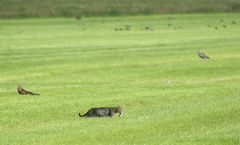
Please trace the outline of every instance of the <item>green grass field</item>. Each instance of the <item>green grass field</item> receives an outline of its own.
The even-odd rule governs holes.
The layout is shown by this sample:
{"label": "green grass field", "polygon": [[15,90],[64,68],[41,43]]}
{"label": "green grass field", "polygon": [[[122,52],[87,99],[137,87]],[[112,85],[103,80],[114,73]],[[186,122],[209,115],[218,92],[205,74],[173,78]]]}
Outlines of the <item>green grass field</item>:
{"label": "green grass field", "polygon": [[[104,17],[86,18],[78,20],[68,18],[16,19],[0,20],[0,133],[0,145],[7,145],[139,145],[143,144],[148,145],[240,145],[240,32],[240,14],[185,14],[183,15],[160,15],[125,17]],[[92,107],[113,106],[121,105],[125,114],[121,117],[115,116],[111,118],[79,118],[78,113],[84,113]],[[40,96],[22,96],[17,94],[16,89],[18,83],[22,84],[25,88],[41,94]],[[201,50],[211,57],[209,61],[203,61],[197,55],[197,50]]]}
{"label": "green grass field", "polygon": [[240,0],[100,0],[102,1],[96,0],[41,0],[41,2],[38,0],[0,0],[0,17],[6,17],[4,18],[15,17],[50,17],[54,16],[63,17],[70,17],[93,16],[99,15],[98,16],[109,15],[113,16],[120,15],[137,15],[142,14],[177,13],[193,13],[200,12],[204,13],[209,12],[240,12]]}

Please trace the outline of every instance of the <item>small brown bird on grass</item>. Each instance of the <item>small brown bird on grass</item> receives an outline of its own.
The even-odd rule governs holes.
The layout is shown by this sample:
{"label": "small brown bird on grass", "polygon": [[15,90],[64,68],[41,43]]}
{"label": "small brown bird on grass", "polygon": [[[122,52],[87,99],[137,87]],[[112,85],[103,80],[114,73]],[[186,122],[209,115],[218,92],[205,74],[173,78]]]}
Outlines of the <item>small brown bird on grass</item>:
{"label": "small brown bird on grass", "polygon": [[200,51],[198,51],[198,55],[201,59],[206,60],[210,58],[207,56],[207,55]]}
{"label": "small brown bird on grass", "polygon": [[17,90],[20,95],[39,95],[41,94],[31,92],[26,90],[20,85],[19,84]]}

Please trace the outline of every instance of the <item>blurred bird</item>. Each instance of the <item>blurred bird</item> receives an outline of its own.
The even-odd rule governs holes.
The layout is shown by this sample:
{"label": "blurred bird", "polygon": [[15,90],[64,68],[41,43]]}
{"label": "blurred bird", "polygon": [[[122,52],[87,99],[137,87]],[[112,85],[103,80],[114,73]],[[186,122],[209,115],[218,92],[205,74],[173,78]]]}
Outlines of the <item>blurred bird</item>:
{"label": "blurred bird", "polygon": [[31,92],[26,90],[20,85],[19,84],[17,90],[20,95],[39,95],[41,94]]}
{"label": "blurred bird", "polygon": [[201,59],[206,60],[210,58],[202,52],[200,51],[198,51],[198,55]]}
{"label": "blurred bird", "polygon": [[232,21],[232,24],[236,24],[236,21]]}

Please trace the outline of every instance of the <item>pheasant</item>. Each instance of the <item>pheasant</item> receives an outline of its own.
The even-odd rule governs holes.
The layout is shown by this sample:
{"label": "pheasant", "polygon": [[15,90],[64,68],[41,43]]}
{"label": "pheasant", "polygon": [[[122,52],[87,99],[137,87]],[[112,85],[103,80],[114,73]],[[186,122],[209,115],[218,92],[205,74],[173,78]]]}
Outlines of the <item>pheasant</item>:
{"label": "pheasant", "polygon": [[20,95],[39,95],[41,94],[31,92],[26,90],[20,85],[19,84],[17,90]]}

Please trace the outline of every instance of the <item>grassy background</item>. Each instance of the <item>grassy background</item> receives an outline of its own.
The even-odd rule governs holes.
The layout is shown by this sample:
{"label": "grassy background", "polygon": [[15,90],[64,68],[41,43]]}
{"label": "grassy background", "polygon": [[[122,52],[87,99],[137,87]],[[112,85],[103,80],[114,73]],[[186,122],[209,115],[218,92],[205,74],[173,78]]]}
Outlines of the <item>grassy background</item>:
{"label": "grassy background", "polygon": [[[131,145],[148,144],[223,145],[238,145],[240,141],[240,100],[239,96],[240,76],[239,72],[240,68],[240,14],[186,14],[178,15],[120,17],[107,17],[87,18],[79,20],[58,18],[52,19],[16,19],[0,20],[0,135],[0,145],[29,145],[42,144],[46,145],[75,144],[94,145],[111,144],[127,144]],[[122,106],[125,114],[121,117],[115,116],[111,118],[78,118],[78,112],[85,113],[90,107],[111,106],[118,106]],[[26,88],[41,94],[40,96],[19,96],[15,90],[19,82]],[[200,60],[196,54],[199,49],[209,55],[211,59],[207,61]]]}
{"label": "grassy background", "polygon": [[240,0],[100,0],[102,1],[96,0],[41,0],[41,2],[38,0],[0,0],[0,17],[50,17],[54,16],[67,17],[80,17],[85,16],[108,15],[134,15],[145,14],[172,13],[207,12],[240,12]]}

